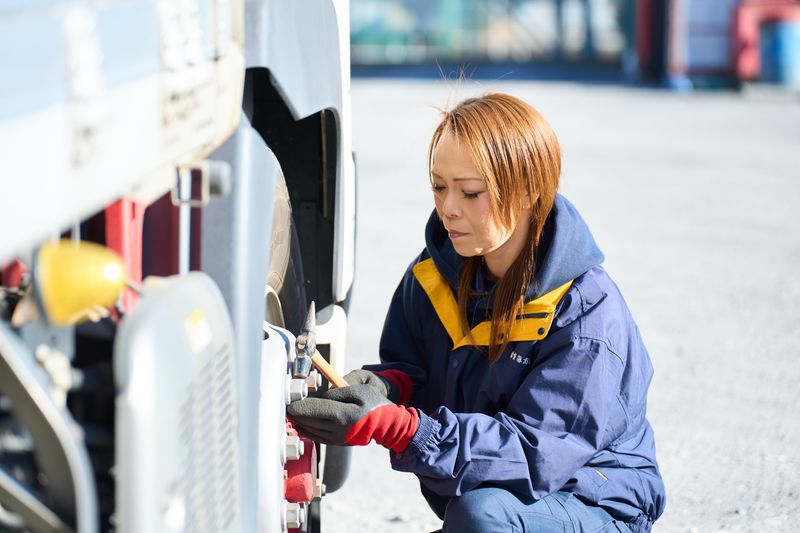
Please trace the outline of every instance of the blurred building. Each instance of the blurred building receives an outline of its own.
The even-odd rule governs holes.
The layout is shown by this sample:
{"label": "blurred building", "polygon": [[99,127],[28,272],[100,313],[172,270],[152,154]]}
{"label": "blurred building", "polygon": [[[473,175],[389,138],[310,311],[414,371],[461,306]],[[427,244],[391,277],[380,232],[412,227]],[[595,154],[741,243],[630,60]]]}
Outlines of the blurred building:
{"label": "blurred building", "polygon": [[543,68],[561,66],[588,69],[600,65],[613,67],[619,77],[656,82],[677,89],[736,86],[744,82],[759,81],[800,89],[800,0],[351,0],[351,59],[355,67],[410,65],[496,64]]}
{"label": "blurred building", "polygon": [[500,62],[525,62],[533,60],[577,60],[590,58],[600,61],[620,61],[632,25],[624,20],[633,0],[351,0],[351,35],[352,59],[355,64],[395,64],[458,60],[484,60]]}

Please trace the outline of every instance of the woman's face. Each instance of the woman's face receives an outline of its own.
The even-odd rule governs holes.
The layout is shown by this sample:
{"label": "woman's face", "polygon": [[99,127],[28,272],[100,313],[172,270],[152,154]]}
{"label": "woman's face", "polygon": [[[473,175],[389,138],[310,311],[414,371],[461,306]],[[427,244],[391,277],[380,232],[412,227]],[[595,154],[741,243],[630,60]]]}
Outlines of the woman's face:
{"label": "woman's face", "polygon": [[[523,246],[527,236],[528,224],[519,224],[513,231],[503,227],[492,215],[489,194],[486,187],[486,181],[474,164],[467,148],[451,134],[445,133],[440,139],[434,151],[431,173],[435,207],[447,231],[457,253],[465,257],[484,255],[487,261],[506,263],[510,265]],[[497,274],[490,266],[493,274]]]}

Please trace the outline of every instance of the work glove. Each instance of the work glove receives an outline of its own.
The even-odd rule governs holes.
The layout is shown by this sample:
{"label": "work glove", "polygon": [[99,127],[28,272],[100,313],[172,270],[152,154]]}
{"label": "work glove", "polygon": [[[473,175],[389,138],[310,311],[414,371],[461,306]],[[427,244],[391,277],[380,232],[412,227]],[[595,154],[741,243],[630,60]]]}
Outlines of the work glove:
{"label": "work glove", "polygon": [[315,441],[326,444],[359,446],[368,444],[372,440],[398,453],[404,451],[416,432],[419,424],[419,415],[416,409],[397,405],[390,401],[374,385],[360,384],[328,390],[322,396],[315,398],[307,398],[290,404],[286,410],[299,432]]}
{"label": "work glove", "polygon": [[361,384],[371,386],[392,402],[398,404],[407,404],[410,399],[411,391],[412,387],[410,379],[406,374],[398,370],[390,369],[376,372],[360,369],[355,369],[343,377],[351,385],[357,385]]}

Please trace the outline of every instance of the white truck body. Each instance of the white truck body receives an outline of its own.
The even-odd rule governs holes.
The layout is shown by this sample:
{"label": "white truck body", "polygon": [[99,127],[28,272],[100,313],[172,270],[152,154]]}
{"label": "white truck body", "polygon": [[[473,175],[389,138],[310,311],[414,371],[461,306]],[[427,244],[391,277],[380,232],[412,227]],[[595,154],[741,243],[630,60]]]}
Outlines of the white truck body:
{"label": "white truck body", "polygon": [[[79,326],[55,327],[41,314],[22,325],[0,319],[0,355],[8,370],[2,377],[0,423],[20,424],[19,437],[37,463],[48,453],[62,458],[63,480],[14,478],[14,460],[0,451],[0,528],[91,531],[247,531],[272,532],[318,530],[319,520],[310,518],[311,500],[287,502],[284,486],[287,434],[284,409],[291,385],[296,327],[290,328],[289,309],[317,300],[317,344],[338,371],[344,370],[346,311],[354,276],[355,236],[355,165],[351,144],[348,3],[340,0],[14,0],[0,4],[0,161],[3,167],[0,219],[0,267],[16,264],[29,273],[13,284],[0,274],[0,302],[35,293],[36,249],[66,233],[74,240],[88,239],[92,227],[113,225],[109,205],[126,201],[141,218],[121,225],[125,247],[119,252],[141,272],[170,271],[142,282],[139,296],[118,305],[119,317],[113,323],[108,354],[86,342],[95,333]],[[85,347],[114,372],[101,387],[113,387],[112,421],[98,429],[113,452],[113,464],[99,467],[86,410],[76,408],[76,394],[86,399]],[[177,199],[176,238],[169,248],[158,247],[160,227],[156,209],[170,194]],[[76,379],[62,390],[69,400],[61,406],[53,393],[60,379],[41,361],[42,349],[64,357]],[[327,466],[322,446],[314,497],[318,501],[320,480],[338,487],[346,475],[346,455],[339,451]],[[30,416],[19,412],[24,384],[28,370],[46,394]],[[59,434],[57,442],[43,443],[28,425]],[[26,490],[40,500],[25,508],[15,499]],[[302,263],[297,287],[288,286],[289,271]],[[33,515],[54,512],[49,527]],[[113,490],[96,481],[102,476],[113,480]]]}

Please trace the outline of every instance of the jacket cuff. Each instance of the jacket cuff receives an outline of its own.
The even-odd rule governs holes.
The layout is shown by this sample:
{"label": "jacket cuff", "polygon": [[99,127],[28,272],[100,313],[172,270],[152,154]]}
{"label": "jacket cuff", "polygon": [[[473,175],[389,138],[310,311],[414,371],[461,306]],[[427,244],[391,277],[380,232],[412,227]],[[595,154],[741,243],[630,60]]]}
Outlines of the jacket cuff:
{"label": "jacket cuff", "polygon": [[389,399],[400,405],[408,405],[411,399],[413,391],[413,383],[410,377],[403,371],[396,369],[388,369],[384,370],[372,371],[376,374],[384,378],[393,385],[398,397]]}
{"label": "jacket cuff", "polygon": [[404,455],[410,454],[415,455],[424,454],[429,447],[430,442],[435,439],[441,429],[441,424],[437,421],[420,410],[418,410],[419,416],[419,420],[417,430],[403,454]]}

